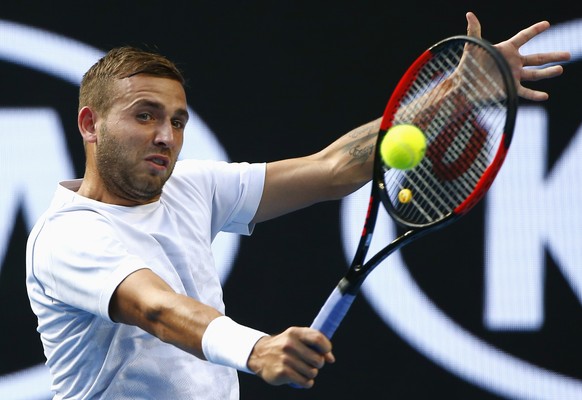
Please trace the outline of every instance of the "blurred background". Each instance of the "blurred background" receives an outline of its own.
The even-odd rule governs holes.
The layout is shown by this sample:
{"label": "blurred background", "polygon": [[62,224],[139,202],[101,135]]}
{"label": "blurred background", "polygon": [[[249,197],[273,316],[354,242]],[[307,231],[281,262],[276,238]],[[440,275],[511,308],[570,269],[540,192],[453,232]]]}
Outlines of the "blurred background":
{"label": "blurred background", "polygon": [[[370,281],[333,339],[337,362],[324,368],[311,391],[269,386],[256,377],[241,373],[241,399],[320,399],[377,398],[410,399],[582,399],[582,312],[582,221],[580,177],[582,155],[580,106],[582,39],[582,14],[565,1],[507,1],[430,3],[412,0],[404,2],[356,1],[186,1],[62,2],[8,2],[0,7],[0,179],[3,185],[0,195],[0,400],[51,399],[44,356],[25,289],[25,248],[28,231],[49,202],[58,180],[81,177],[84,167],[83,147],[76,125],[77,92],[81,74],[107,50],[118,45],[134,45],[157,50],[176,62],[187,76],[189,105],[197,117],[191,121],[183,156],[259,162],[315,153],[345,132],[379,116],[399,78],[419,53],[442,38],[466,32],[465,12],[474,11],[482,23],[483,37],[496,44],[539,20],[549,19],[553,27],[523,49],[523,54],[559,49],[573,52],[563,77],[524,85],[550,92],[550,100],[541,104],[521,101],[514,141],[506,164],[485,201],[459,223],[413,244],[389,258]],[[368,193],[366,188],[343,201],[324,203],[257,226],[251,237],[222,236],[216,245],[228,315],[240,322],[275,334],[292,325],[308,325],[346,269],[360,233]],[[376,243],[392,239],[399,230],[386,218],[381,218]]]}

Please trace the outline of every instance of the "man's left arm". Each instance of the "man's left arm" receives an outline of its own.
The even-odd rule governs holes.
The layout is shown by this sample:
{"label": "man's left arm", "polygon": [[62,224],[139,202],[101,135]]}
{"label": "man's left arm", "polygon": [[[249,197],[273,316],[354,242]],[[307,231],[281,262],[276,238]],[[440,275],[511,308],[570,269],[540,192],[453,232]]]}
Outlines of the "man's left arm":
{"label": "man's left arm", "polygon": [[261,201],[253,222],[261,222],[308,206],[323,201],[339,199],[357,190],[371,179],[372,175],[375,144],[380,124],[380,118],[359,127],[347,133],[319,152],[308,156],[267,163],[264,189]]}

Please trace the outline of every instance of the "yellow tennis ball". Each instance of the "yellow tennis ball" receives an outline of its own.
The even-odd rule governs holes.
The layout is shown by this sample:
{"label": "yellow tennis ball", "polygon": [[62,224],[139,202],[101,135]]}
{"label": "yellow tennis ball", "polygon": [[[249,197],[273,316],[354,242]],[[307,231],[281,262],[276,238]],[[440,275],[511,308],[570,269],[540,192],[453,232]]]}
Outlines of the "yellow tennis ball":
{"label": "yellow tennis ball", "polygon": [[401,203],[405,204],[410,202],[412,199],[412,191],[409,189],[406,188],[401,190],[400,191],[398,194],[398,199]]}
{"label": "yellow tennis ball", "polygon": [[424,157],[426,150],[426,138],[423,132],[416,126],[409,124],[396,125],[390,128],[383,139],[380,145],[380,152],[383,162],[389,167],[402,170],[407,170],[413,168],[419,164]]}

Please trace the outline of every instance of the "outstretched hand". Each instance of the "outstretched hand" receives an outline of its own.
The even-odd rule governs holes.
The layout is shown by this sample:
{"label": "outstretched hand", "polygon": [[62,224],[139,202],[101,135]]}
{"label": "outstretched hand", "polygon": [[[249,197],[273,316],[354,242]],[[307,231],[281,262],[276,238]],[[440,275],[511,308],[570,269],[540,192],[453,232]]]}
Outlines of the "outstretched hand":
{"label": "outstretched hand", "polygon": [[[524,68],[527,67],[539,67],[547,64],[568,61],[571,53],[563,51],[557,51],[545,53],[531,54],[524,56],[520,54],[519,49],[526,43],[539,34],[547,30],[550,26],[549,22],[542,21],[522,30],[508,40],[499,43],[494,45],[506,59],[512,71],[516,84],[517,93],[521,97],[528,100],[537,101],[543,101],[548,99],[549,95],[545,92],[532,89],[522,86],[522,81],[536,81],[556,77],[563,73],[563,67],[560,65],[553,65],[540,68]],[[468,12],[466,15],[468,25],[467,28],[467,34],[474,37],[481,38],[481,25],[474,13]]]}

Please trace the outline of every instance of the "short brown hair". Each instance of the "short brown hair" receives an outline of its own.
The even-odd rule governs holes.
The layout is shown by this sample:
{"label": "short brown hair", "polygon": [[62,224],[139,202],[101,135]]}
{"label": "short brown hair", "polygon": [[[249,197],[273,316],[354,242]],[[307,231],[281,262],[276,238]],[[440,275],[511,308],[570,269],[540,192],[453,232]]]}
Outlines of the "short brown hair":
{"label": "short brown hair", "polygon": [[123,46],[111,50],[90,68],[84,75],[80,86],[79,99],[79,110],[85,106],[93,107],[98,112],[105,114],[109,111],[115,95],[112,91],[112,85],[115,80],[126,78],[139,74],[144,74],[176,80],[184,85],[185,81],[181,72],[175,64],[162,55],[130,46]]}

